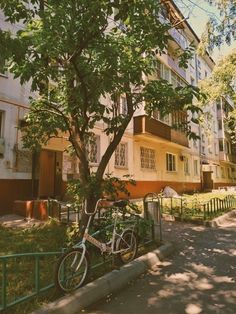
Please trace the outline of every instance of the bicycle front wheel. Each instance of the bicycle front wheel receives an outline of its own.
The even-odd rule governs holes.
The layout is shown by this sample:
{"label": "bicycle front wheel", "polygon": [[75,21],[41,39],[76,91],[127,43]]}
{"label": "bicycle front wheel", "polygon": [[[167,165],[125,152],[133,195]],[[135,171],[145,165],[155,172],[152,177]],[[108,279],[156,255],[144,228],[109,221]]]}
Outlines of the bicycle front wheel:
{"label": "bicycle front wheel", "polygon": [[122,237],[118,239],[117,248],[120,252],[121,251],[118,255],[119,260],[124,264],[128,263],[134,259],[137,253],[138,247],[138,243],[137,238],[135,234],[132,230],[128,230],[123,233]]}
{"label": "bicycle front wheel", "polygon": [[56,272],[56,278],[55,282],[57,287],[64,292],[70,292],[75,290],[82,286],[85,282],[87,278],[90,264],[87,253],[86,251],[83,257],[83,250],[79,248],[77,249],[72,249],[61,256],[57,263]]}

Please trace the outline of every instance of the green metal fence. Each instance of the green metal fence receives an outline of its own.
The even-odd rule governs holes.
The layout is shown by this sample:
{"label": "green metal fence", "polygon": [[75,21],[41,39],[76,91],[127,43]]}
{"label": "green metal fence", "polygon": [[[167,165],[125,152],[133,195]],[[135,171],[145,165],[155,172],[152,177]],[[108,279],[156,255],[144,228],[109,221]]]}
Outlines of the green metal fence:
{"label": "green metal fence", "polygon": [[[14,306],[22,302],[30,299],[54,287],[54,269],[58,257],[64,250],[60,252],[49,252],[29,253],[15,254],[3,256],[0,256],[0,311]],[[142,219],[140,216],[132,215],[127,219],[121,220],[122,229],[123,227],[135,224],[140,240],[140,247],[148,244],[153,241],[153,221],[149,219]],[[99,254],[96,255],[90,260],[94,261],[92,267],[93,270],[105,265],[111,261],[111,257],[104,259],[104,257]],[[93,234],[94,237],[100,236],[104,233],[106,236],[113,227],[112,223],[103,228]]]}
{"label": "green metal fence", "polygon": [[236,207],[236,199],[234,195],[227,195],[224,199],[217,198],[213,198],[206,202],[198,202],[197,198],[190,201],[186,198],[182,197],[160,197],[161,212],[165,214],[169,214],[181,219],[186,219],[190,218],[192,219],[207,220],[212,219]]}
{"label": "green metal fence", "polygon": [[[42,252],[37,253],[29,253],[15,254],[3,256],[0,256],[1,281],[0,282],[0,310],[6,309],[31,298],[53,287],[54,285],[52,275],[52,268],[53,262],[55,263],[57,257],[61,252]],[[46,262],[48,265],[46,273],[44,267],[44,273],[41,272],[41,264]]]}

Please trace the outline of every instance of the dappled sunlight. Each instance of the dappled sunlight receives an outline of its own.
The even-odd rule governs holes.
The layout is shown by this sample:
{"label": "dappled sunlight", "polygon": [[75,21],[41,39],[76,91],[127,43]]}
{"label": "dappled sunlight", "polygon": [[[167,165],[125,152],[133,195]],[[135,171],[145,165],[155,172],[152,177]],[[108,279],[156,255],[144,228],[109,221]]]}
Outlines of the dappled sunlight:
{"label": "dappled sunlight", "polygon": [[[231,283],[235,281],[232,277],[224,276],[214,276],[213,279],[214,282],[219,283]],[[235,302],[236,304],[236,301]]]}
{"label": "dappled sunlight", "polygon": [[[118,304],[115,302],[110,313],[118,314],[123,313],[140,313],[151,314],[155,313],[166,314],[236,314],[236,247],[235,241],[236,237],[236,225],[232,230],[228,228],[210,228],[177,222],[175,223],[169,224],[163,223],[164,235],[164,241],[172,241],[176,249],[174,255],[169,259],[151,269],[146,275],[141,277],[132,287],[129,291],[123,291]],[[127,299],[134,301],[128,312],[126,305]]]}
{"label": "dappled sunlight", "polygon": [[202,312],[202,307],[198,304],[188,304],[185,309],[185,313],[188,314],[198,314]]}
{"label": "dappled sunlight", "polygon": [[229,252],[230,255],[232,256],[236,256],[236,249],[230,249]]}
{"label": "dappled sunlight", "polygon": [[169,276],[167,277],[166,275],[166,281],[174,283],[179,283],[177,284],[181,283],[186,282],[190,284],[192,280],[196,280],[198,276],[197,275],[193,273],[186,272],[184,273],[176,273],[172,274]]}
{"label": "dappled sunlight", "polygon": [[201,290],[209,290],[214,288],[214,285],[210,283],[209,284],[209,280],[205,278],[203,278],[197,281],[196,282],[194,286],[196,289]]}
{"label": "dappled sunlight", "polygon": [[169,289],[162,289],[158,292],[158,296],[161,298],[166,298],[172,296],[176,295],[175,294],[173,290]]}
{"label": "dappled sunlight", "polygon": [[225,250],[214,248],[212,251],[212,252],[217,253],[223,254],[227,254],[227,251]]}
{"label": "dappled sunlight", "polygon": [[191,263],[191,267],[194,268],[192,269],[200,273],[205,273],[203,274],[209,275],[213,274],[214,271],[213,268],[202,264]]}

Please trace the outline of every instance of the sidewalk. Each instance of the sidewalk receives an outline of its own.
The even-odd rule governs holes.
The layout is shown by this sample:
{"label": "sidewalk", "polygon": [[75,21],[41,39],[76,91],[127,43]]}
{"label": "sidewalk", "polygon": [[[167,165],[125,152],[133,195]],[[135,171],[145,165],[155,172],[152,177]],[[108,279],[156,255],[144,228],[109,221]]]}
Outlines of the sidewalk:
{"label": "sidewalk", "polygon": [[140,277],[134,282],[123,290],[119,294],[111,295],[105,300],[86,309],[83,313],[96,314],[118,314],[122,313],[137,314],[152,314],[156,313],[165,314],[236,314],[236,246],[235,242],[236,236],[236,210],[230,217],[225,217],[218,228],[211,228],[178,222],[164,222],[164,239],[173,240],[176,248],[176,254],[154,269],[150,270],[147,274]]}
{"label": "sidewalk", "polygon": [[2,225],[6,227],[15,228],[30,228],[34,226],[37,226],[44,223],[45,222],[34,219],[27,220],[27,219],[19,215],[13,214],[8,214],[10,215],[6,215],[0,216],[0,225]]}

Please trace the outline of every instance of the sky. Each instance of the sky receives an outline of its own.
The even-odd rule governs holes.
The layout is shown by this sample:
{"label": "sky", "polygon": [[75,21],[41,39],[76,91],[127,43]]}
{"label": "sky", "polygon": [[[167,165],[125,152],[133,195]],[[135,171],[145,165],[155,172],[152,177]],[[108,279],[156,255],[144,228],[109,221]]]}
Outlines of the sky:
{"label": "sky", "polygon": [[[175,0],[176,3],[179,8],[185,17],[189,16],[188,22],[192,27],[198,36],[200,37],[204,30],[206,24],[209,17],[209,14],[219,15],[219,13],[216,7],[208,5],[205,0]],[[230,53],[232,50],[236,48],[236,41],[235,41],[229,46],[226,44],[221,47],[220,50],[217,48],[215,48],[212,54],[213,59],[216,61]]]}

